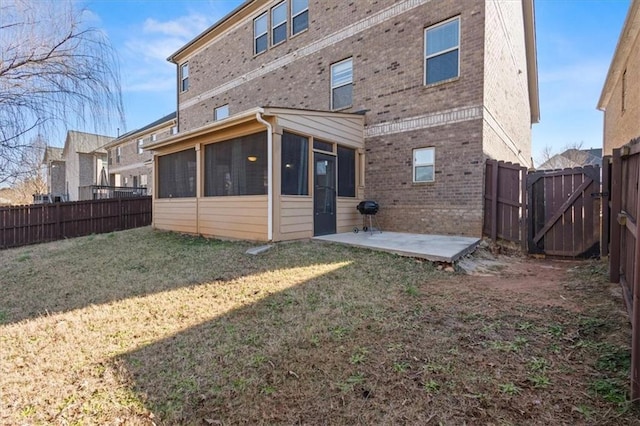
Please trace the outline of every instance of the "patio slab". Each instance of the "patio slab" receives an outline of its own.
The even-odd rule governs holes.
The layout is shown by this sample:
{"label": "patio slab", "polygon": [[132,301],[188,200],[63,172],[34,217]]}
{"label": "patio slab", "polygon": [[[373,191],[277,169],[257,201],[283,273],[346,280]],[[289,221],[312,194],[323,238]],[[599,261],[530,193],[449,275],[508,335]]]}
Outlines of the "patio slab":
{"label": "patio slab", "polygon": [[452,263],[474,250],[481,240],[479,238],[455,236],[401,233],[384,231],[380,233],[376,231],[372,233],[362,231],[358,233],[351,232],[314,237],[314,240],[331,242],[384,251],[406,256],[426,259],[431,261]]}

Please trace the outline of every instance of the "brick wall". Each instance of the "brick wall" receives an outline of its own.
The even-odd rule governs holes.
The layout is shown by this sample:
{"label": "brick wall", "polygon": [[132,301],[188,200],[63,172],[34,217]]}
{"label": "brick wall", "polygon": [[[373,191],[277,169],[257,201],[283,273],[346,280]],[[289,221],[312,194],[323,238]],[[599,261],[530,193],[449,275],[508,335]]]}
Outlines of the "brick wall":
{"label": "brick wall", "polygon": [[640,53],[640,37],[637,37],[634,43],[629,56],[626,62],[626,72],[625,111],[622,110],[622,74],[616,83],[604,116],[604,155],[611,155],[614,148],[620,147],[640,136]]}
{"label": "brick wall", "polygon": [[[457,1],[381,0],[374,2],[309,2],[310,25],[308,30],[257,56],[253,55],[253,19],[278,1],[269,2],[248,19],[189,57],[190,90],[179,94],[179,124],[181,132],[211,124],[215,107],[228,104],[232,115],[261,105],[322,110],[330,109],[330,64],[353,57],[353,106],[345,112],[365,111],[366,181],[365,196],[381,203],[379,218],[384,229],[425,233],[481,235],[484,160],[486,156],[512,161],[530,157],[530,130],[523,29],[513,34],[515,46],[511,46],[501,25],[522,26],[521,2],[513,2],[517,7],[495,4],[491,7],[481,0]],[[451,81],[431,86],[424,86],[424,29],[457,15],[461,21],[460,76]],[[434,183],[413,184],[412,174],[413,148],[434,147],[436,154],[436,178]],[[485,44],[485,13],[490,13],[491,37]],[[500,87],[503,72],[509,73],[505,86]],[[491,49],[491,56],[485,59],[485,49]],[[492,82],[485,84],[485,76],[490,74]],[[498,15],[502,16],[502,24],[497,22]]]}
{"label": "brick wall", "polygon": [[489,158],[517,163],[528,167],[532,166],[531,157],[531,130],[530,121],[531,113],[528,95],[528,83],[522,2],[510,1],[486,0],[485,67],[484,94],[484,152]]}

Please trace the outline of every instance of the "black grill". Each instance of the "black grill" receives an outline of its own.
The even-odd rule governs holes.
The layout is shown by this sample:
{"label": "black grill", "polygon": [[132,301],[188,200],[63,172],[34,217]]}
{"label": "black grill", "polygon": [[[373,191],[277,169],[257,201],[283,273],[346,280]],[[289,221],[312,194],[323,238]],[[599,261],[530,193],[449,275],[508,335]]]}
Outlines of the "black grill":
{"label": "black grill", "polygon": [[[363,225],[362,229],[366,232],[368,229],[372,235],[374,230],[373,225],[374,220],[377,227],[377,232],[382,232],[379,227],[379,226],[375,217],[379,210],[379,204],[375,201],[370,200],[366,200],[359,203],[356,208],[360,213],[363,217]],[[358,234],[359,230],[356,226],[353,231]]]}
{"label": "black grill", "polygon": [[360,202],[357,206],[357,210],[363,215],[376,215],[379,209],[379,205],[378,203],[374,201],[368,200],[369,201],[364,201]]}

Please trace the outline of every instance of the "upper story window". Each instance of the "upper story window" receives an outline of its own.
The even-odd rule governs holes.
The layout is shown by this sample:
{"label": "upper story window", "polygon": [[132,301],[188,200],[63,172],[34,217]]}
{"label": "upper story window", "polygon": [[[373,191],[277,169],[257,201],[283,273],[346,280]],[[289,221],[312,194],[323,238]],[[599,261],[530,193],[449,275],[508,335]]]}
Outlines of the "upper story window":
{"label": "upper story window", "polygon": [[155,142],[157,140],[157,136],[154,132],[153,135],[152,133],[150,137],[151,141],[151,142]]}
{"label": "upper story window", "polygon": [[228,117],[229,115],[229,105],[227,104],[222,106],[221,106],[214,109],[214,120],[217,121],[221,120]]}
{"label": "upper story window", "polygon": [[181,92],[187,91],[189,87],[189,63],[185,63],[180,66],[180,88]]}
{"label": "upper story window", "polygon": [[271,10],[271,24],[272,32],[271,41],[272,45],[275,45],[286,40],[287,34],[287,6],[286,2],[282,2],[276,6]]}
{"label": "upper story window", "polygon": [[291,12],[292,22],[292,27],[291,32],[292,36],[297,34],[307,29],[308,27],[308,0],[292,0]]}
{"label": "upper story window", "polygon": [[427,85],[436,83],[458,77],[459,73],[460,18],[455,18],[425,29],[425,84]]}
{"label": "upper story window", "polygon": [[267,50],[268,42],[268,16],[266,12],[254,20],[254,54],[258,54],[263,52]]}
{"label": "upper story window", "polygon": [[413,182],[434,182],[434,176],[435,148],[422,148],[413,150]]}
{"label": "upper story window", "polygon": [[178,133],[178,126],[172,126],[171,129],[171,135],[174,135]]}
{"label": "upper story window", "polygon": [[353,79],[352,58],[336,63],[331,66],[331,109],[336,110],[346,108],[352,106]]}
{"label": "upper story window", "polygon": [[137,144],[137,152],[138,154],[142,154],[143,152],[143,146],[144,142],[143,139],[138,139]]}
{"label": "upper story window", "polygon": [[119,164],[120,162],[122,150],[122,147],[120,146],[119,145],[116,149],[116,164]]}

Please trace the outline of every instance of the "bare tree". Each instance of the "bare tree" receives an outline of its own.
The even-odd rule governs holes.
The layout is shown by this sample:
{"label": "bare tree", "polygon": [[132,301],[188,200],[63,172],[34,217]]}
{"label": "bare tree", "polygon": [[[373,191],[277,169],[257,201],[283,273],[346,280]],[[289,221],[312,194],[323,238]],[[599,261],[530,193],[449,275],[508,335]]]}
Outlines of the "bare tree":
{"label": "bare tree", "polygon": [[539,166],[546,163],[558,154],[562,154],[567,159],[572,161],[579,162],[583,159],[585,154],[582,152],[584,144],[584,141],[580,141],[578,142],[568,143],[563,146],[561,150],[556,152],[552,146],[548,145],[545,146],[537,159],[536,164]]}
{"label": "bare tree", "polygon": [[119,70],[117,58],[106,37],[102,32],[83,23],[84,11],[76,8],[77,3],[73,0],[3,0],[0,6],[0,183],[14,183],[31,171],[25,170],[23,160],[33,148],[32,142],[34,134],[39,134],[46,138],[58,136],[71,126],[92,126],[96,133],[107,128],[114,120],[124,125],[124,115],[120,89]]}

